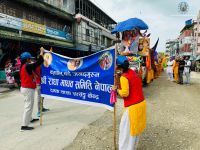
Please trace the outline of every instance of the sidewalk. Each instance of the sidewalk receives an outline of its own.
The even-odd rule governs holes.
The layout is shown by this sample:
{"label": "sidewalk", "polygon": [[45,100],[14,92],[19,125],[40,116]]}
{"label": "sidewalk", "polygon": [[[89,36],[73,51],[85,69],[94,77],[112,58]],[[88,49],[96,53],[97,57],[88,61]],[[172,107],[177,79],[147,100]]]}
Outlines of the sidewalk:
{"label": "sidewalk", "polygon": [[[70,144],[78,134],[80,130],[84,128],[88,128],[88,125],[96,120],[102,116],[106,109],[71,103],[49,99],[45,99],[44,104],[45,107],[51,110],[48,112],[44,113],[43,120],[43,125],[44,126],[40,127],[39,122],[29,125],[36,128],[32,131],[20,132],[20,128],[22,120],[22,118],[24,103],[23,97],[17,89],[11,92],[7,92],[0,94],[0,121],[1,119],[0,128],[0,150],[34,150],[38,149],[39,150],[62,150],[65,146]],[[33,113],[33,117],[36,117],[37,109],[37,104],[35,100],[34,110]]]}
{"label": "sidewalk", "polygon": [[2,93],[11,91],[14,90],[9,88],[3,87],[1,87],[0,85],[0,94],[2,94]]}

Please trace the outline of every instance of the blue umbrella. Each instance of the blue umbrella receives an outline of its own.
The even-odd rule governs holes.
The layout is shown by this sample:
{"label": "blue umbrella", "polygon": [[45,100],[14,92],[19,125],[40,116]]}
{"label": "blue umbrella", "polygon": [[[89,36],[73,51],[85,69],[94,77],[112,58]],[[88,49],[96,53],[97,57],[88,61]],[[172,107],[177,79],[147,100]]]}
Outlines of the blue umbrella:
{"label": "blue umbrella", "polygon": [[114,34],[118,32],[122,32],[128,30],[132,30],[138,28],[136,29],[144,30],[148,29],[148,25],[142,20],[137,18],[131,18],[127,20],[119,23],[115,28],[116,29],[113,29],[111,33]]}

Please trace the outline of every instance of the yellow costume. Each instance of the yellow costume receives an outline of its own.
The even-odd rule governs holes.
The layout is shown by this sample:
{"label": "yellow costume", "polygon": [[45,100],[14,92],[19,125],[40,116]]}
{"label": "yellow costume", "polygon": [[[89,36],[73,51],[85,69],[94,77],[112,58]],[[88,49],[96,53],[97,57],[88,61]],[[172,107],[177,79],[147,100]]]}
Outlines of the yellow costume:
{"label": "yellow costume", "polygon": [[[130,122],[136,122],[138,123],[130,124],[130,131],[132,136],[138,135],[142,133],[146,126],[146,101],[144,100],[143,102],[130,106],[124,109],[128,109],[129,113],[129,116]],[[122,97],[128,97],[130,93],[129,92],[129,83],[128,79],[122,76],[121,75],[120,80],[121,90],[118,90],[119,95]]]}
{"label": "yellow costume", "polygon": [[[120,123],[119,145],[119,150],[131,150],[136,149],[138,141],[139,141],[139,135],[143,132],[146,127],[146,102],[144,99],[143,101],[137,104],[132,105],[124,108],[124,112]],[[129,90],[129,82],[127,78],[122,76],[120,77],[120,81],[121,89],[117,91],[121,97],[128,97],[130,93]]]}
{"label": "yellow costume", "polygon": [[162,62],[162,59],[158,59],[158,63],[159,75],[159,77],[162,72],[163,70]]}
{"label": "yellow costume", "polygon": [[154,79],[158,78],[159,76],[159,65],[155,60],[155,63],[154,63],[156,67],[156,71],[154,73]]}
{"label": "yellow costume", "polygon": [[167,57],[164,57],[162,60],[162,67],[165,68],[167,67]]}
{"label": "yellow costume", "polygon": [[173,66],[174,79],[178,84],[179,80],[179,71],[178,73],[179,67],[179,62],[176,61],[178,60],[174,61]]}
{"label": "yellow costume", "polygon": [[151,82],[154,78],[154,70],[152,69],[148,70],[147,71],[147,82],[148,84],[151,83]]}

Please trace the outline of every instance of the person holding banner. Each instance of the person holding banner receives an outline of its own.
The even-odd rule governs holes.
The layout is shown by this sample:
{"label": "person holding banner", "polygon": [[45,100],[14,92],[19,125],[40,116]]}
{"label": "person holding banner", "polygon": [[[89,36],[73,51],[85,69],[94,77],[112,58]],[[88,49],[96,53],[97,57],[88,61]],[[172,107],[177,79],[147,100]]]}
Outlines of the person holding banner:
{"label": "person holding banner", "polygon": [[122,70],[122,73],[120,77],[120,88],[117,90],[119,94],[124,100],[124,104],[125,110],[121,119],[120,125],[119,138],[119,150],[136,150],[139,139],[139,135],[143,132],[146,126],[146,102],[143,93],[142,86],[142,82],[140,78],[138,76],[135,71],[129,69],[129,63],[126,57],[124,56],[118,56],[117,61],[117,65],[120,70]]}
{"label": "person holding banner", "polygon": [[[40,112],[41,95],[41,68],[42,67],[38,66],[35,71],[34,73],[33,71],[36,82],[36,89],[37,97],[38,107],[38,111],[37,115],[39,118],[41,113]],[[48,110],[50,109],[44,108],[43,103],[44,98],[42,96],[42,112],[50,111]]]}
{"label": "person holding banner", "polygon": [[32,114],[34,103],[34,97],[36,85],[36,82],[33,73],[39,65],[40,66],[43,62],[43,58],[44,48],[41,48],[40,51],[40,56],[38,60],[34,64],[32,61],[32,55],[28,52],[26,52],[22,53],[20,57],[21,61],[20,75],[21,81],[21,92],[24,96],[24,108],[23,119],[21,129],[21,131],[31,130],[35,129],[32,127],[28,127],[29,123],[32,123],[39,120],[40,119],[32,119]]}

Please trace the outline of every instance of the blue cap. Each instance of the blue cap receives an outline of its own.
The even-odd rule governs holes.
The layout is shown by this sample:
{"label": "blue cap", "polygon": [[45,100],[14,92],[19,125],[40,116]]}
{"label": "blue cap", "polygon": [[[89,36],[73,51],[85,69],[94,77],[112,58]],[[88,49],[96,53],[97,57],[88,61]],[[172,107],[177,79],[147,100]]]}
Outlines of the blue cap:
{"label": "blue cap", "polygon": [[129,61],[128,60],[126,56],[120,56],[122,55],[118,56],[116,61],[117,65],[121,65],[124,64],[125,61]]}
{"label": "blue cap", "polygon": [[28,52],[25,52],[21,54],[20,58],[21,60],[33,58],[35,57],[31,57],[33,56]]}

